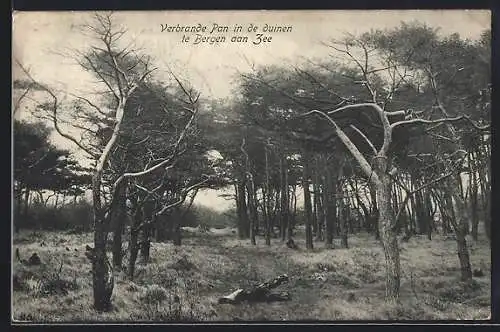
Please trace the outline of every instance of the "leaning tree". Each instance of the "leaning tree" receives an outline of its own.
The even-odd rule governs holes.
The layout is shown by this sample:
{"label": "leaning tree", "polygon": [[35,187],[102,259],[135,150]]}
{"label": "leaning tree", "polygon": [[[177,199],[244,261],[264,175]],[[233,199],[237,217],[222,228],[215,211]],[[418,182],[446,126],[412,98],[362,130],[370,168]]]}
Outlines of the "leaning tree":
{"label": "leaning tree", "polygon": [[[400,275],[399,249],[396,234],[396,220],[392,203],[392,185],[394,176],[398,171],[394,164],[394,152],[392,148],[397,131],[418,126],[427,126],[427,130],[434,129],[443,124],[449,126],[455,123],[466,123],[480,131],[488,129],[488,125],[480,126],[466,114],[455,111],[452,115],[444,110],[444,107],[437,96],[431,108],[418,110],[411,109],[395,110],[391,107],[391,101],[398,96],[398,90],[401,85],[412,81],[420,72],[406,63],[397,62],[391,53],[387,53],[374,39],[372,34],[366,34],[359,37],[349,36],[341,41],[334,41],[326,45],[347,57],[358,70],[362,77],[358,83],[365,87],[371,96],[370,100],[351,103],[344,99],[349,104],[330,110],[311,110],[302,116],[316,115],[325,119],[359,165],[376,190],[379,215],[379,230],[384,250],[386,262],[386,300],[397,301],[399,297]],[[378,119],[382,141],[378,146],[363,131],[356,129],[356,134],[363,138],[365,144],[372,151],[367,155],[362,153],[358,147],[339,124],[338,119],[340,115],[353,112],[369,112],[374,114]],[[421,40],[427,38],[428,31],[418,28],[410,29],[414,34],[402,34],[407,37],[414,35],[416,40],[395,39],[405,43],[410,43],[408,58],[419,56]],[[458,241],[460,262],[463,269],[471,270],[463,232],[458,228],[457,234],[462,238]],[[457,178],[452,174],[453,170],[449,170],[450,174],[444,174],[439,178],[455,179],[450,184],[450,189],[458,190]],[[435,93],[435,74],[429,73],[427,82]],[[462,205],[459,196],[453,196],[463,219]],[[442,113],[433,112],[437,107]],[[435,181],[425,183],[426,187]],[[463,280],[471,280],[463,275]]]}

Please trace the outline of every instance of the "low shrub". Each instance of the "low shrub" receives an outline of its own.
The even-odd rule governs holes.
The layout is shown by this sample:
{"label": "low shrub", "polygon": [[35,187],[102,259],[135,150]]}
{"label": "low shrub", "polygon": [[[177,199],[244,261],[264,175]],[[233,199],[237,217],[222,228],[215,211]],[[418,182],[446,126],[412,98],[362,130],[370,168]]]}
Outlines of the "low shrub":
{"label": "low shrub", "polygon": [[91,204],[85,201],[81,201],[74,204],[67,204],[57,208],[51,205],[45,205],[41,203],[35,203],[30,206],[28,210],[28,215],[25,217],[14,216],[14,222],[19,229],[55,230],[72,230],[76,233],[91,231],[93,218],[93,213]]}

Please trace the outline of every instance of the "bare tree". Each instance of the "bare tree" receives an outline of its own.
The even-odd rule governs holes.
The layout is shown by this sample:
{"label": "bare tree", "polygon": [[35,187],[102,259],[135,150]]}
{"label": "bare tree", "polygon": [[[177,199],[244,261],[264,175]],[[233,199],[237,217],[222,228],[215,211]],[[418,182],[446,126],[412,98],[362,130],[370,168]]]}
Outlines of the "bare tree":
{"label": "bare tree", "polygon": [[[128,46],[121,46],[121,39],[126,33],[126,29],[117,29],[114,24],[112,14],[96,13],[91,23],[84,27],[93,34],[97,42],[85,52],[77,52],[78,62],[84,70],[91,72],[106,89],[98,95],[111,96],[113,108],[109,109],[101,107],[90,99],[83,96],[72,95],[78,100],[84,102],[93,112],[87,111],[87,120],[93,120],[100,119],[100,129],[109,132],[103,144],[98,144],[94,141],[79,139],[61,128],[59,111],[61,107],[57,94],[49,87],[36,81],[25,67],[21,67],[25,73],[38,89],[47,92],[52,102],[43,104],[41,108],[46,111],[56,130],[61,136],[74,143],[80,150],[85,152],[94,162],[92,181],[92,194],[94,217],[94,247],[88,257],[92,259],[94,308],[99,311],[111,309],[111,297],[113,289],[112,267],[106,255],[106,244],[109,231],[110,211],[122,181],[129,179],[142,177],[161,169],[167,170],[173,168],[175,159],[179,153],[179,147],[195,118],[197,110],[186,106],[185,109],[191,113],[191,117],[176,139],[171,155],[149,165],[140,171],[121,174],[112,184],[102,182],[104,174],[111,171],[110,158],[119,140],[125,115],[125,108],[132,95],[145,81],[155,69],[151,67],[149,57],[140,54]],[[191,105],[196,105],[198,97],[185,89],[176,77],[175,78],[189,98]],[[77,125],[84,132],[96,133],[90,125]],[[175,202],[163,206],[158,213],[160,214],[179,203]],[[107,186],[109,190],[103,190]]]}

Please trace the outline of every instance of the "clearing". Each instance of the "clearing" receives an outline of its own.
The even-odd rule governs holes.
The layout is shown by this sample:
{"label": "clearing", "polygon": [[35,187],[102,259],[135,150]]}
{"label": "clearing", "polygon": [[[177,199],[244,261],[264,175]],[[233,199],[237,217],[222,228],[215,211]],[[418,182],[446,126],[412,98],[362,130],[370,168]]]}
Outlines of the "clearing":
{"label": "clearing", "polygon": [[[169,243],[152,243],[150,264],[137,263],[135,281],[129,281],[124,272],[116,272],[113,300],[114,308],[110,313],[96,313],[92,308],[92,293],[91,266],[84,254],[86,244],[92,245],[92,234],[67,234],[63,232],[43,232],[23,231],[13,237],[13,253],[17,247],[23,260],[36,252],[43,263],[38,266],[24,266],[13,257],[13,273],[15,277],[13,296],[13,320],[20,321],[53,322],[76,321],[226,321],[250,320],[267,321],[296,320],[375,320],[486,319],[490,318],[491,276],[490,246],[484,237],[475,242],[469,239],[472,269],[482,269],[484,276],[474,278],[473,286],[465,287],[459,282],[460,273],[455,241],[450,237],[435,235],[431,242],[424,236],[415,236],[406,243],[401,242],[401,305],[385,304],[384,258],[380,244],[369,234],[350,235],[348,249],[325,250],[322,242],[315,243],[316,248],[309,252],[305,250],[304,235],[299,232],[295,238],[299,250],[288,249],[279,239],[273,239],[270,247],[266,246],[263,238],[257,237],[257,246],[252,246],[249,240],[239,240],[231,229],[212,229],[207,233],[185,231],[182,247],[176,247]],[[217,299],[241,287],[250,286],[282,274],[287,273],[291,280],[277,289],[290,292],[291,300],[286,302],[264,303],[218,304]]]}

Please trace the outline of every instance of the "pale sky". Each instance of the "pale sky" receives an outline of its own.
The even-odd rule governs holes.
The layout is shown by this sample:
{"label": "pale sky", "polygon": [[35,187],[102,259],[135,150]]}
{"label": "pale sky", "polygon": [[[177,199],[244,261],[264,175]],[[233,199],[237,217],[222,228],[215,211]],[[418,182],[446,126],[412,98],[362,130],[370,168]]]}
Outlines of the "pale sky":
{"label": "pale sky", "polygon": [[[329,50],[319,43],[332,38],[341,37],[344,32],[359,33],[375,28],[386,28],[399,25],[401,21],[417,20],[434,27],[440,27],[444,34],[458,32],[462,37],[477,38],[482,30],[490,26],[490,12],[469,10],[351,11],[310,10],[306,11],[212,11],[116,12],[116,21],[127,28],[129,32],[125,39],[132,40],[147,53],[155,57],[160,76],[167,65],[191,78],[195,84],[205,95],[219,97],[227,96],[231,89],[231,77],[237,70],[246,71],[250,69],[245,57],[252,63],[260,64],[279,63],[305,57],[324,56]],[[88,78],[72,60],[60,55],[68,49],[84,49],[89,42],[77,28],[90,17],[91,12],[19,12],[14,15],[13,48],[14,55],[25,65],[31,67],[33,76],[57,87],[79,88],[84,87]],[[214,45],[203,44],[181,43],[182,33],[168,32],[161,32],[161,24],[176,25],[195,25],[199,23],[206,25],[210,31],[213,24],[226,25],[231,29],[236,23],[243,26],[242,36],[251,35],[245,31],[249,24],[279,26],[292,26],[292,32],[272,33],[272,42],[255,46],[250,43],[242,44],[228,42]]]}
{"label": "pale sky", "polygon": [[[433,27],[439,27],[443,34],[459,33],[463,37],[475,39],[491,25],[490,11],[481,10],[440,10],[374,11],[352,10],[343,11],[333,10],[302,10],[298,11],[169,11],[115,12],[115,21],[129,30],[123,38],[124,43],[133,40],[145,53],[154,57],[154,63],[159,69],[156,74],[161,79],[169,67],[192,83],[206,97],[228,97],[231,93],[233,76],[239,71],[249,71],[252,64],[276,64],[301,61],[301,57],[308,58],[326,56],[329,51],[321,42],[340,37],[346,32],[356,34],[375,29],[391,28],[398,25],[403,21],[419,21]],[[92,12],[15,12],[13,19],[13,56],[27,67],[35,78],[56,89],[77,94],[92,91],[91,76],[83,72],[73,60],[62,55],[72,49],[85,50],[91,41],[81,33],[78,27],[90,18]],[[199,24],[208,26],[206,36],[215,24],[229,27],[229,33],[213,34],[226,36],[226,42],[210,45],[206,43],[195,45],[191,42],[181,43],[182,33],[162,32],[161,24],[190,26]],[[250,42],[255,39],[255,33],[248,33],[247,28],[251,23],[261,28],[265,25],[291,27],[291,32],[263,33],[272,37],[272,42],[254,45]],[[248,36],[250,41],[246,43],[233,43],[228,40],[234,35]],[[56,144],[66,147],[71,147],[54,133],[53,139]],[[231,31],[237,23],[244,29],[240,34]],[[27,114],[21,111],[20,118],[26,118]],[[14,78],[19,70],[13,68]],[[227,204],[219,199],[216,204]],[[206,198],[211,205],[215,203]]]}

